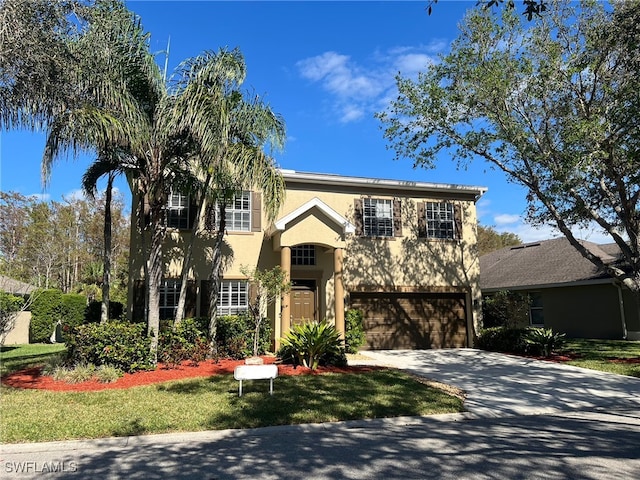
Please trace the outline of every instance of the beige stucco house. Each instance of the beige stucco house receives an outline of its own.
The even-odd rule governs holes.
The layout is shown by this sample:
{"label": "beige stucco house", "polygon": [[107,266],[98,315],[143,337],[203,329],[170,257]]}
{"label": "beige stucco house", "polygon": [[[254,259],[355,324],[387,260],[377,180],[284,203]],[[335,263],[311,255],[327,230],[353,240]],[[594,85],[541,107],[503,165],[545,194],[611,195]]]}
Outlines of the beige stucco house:
{"label": "beige stucco house", "polygon": [[[219,314],[231,314],[246,310],[250,289],[241,267],[266,269],[279,265],[287,272],[292,283],[292,290],[276,303],[267,314],[272,323],[275,342],[297,322],[326,319],[344,333],[345,311],[350,308],[362,309],[365,319],[366,347],[373,349],[462,347],[472,345],[480,310],[479,263],[476,246],[476,201],[487,189],[480,187],[343,176],[282,170],[286,185],[286,199],[275,222],[268,223],[262,210],[260,192],[240,192],[227,209],[226,260],[218,307]],[[189,239],[194,207],[185,195],[173,193],[169,200],[167,215],[169,231],[164,253],[166,260],[165,274],[161,290],[161,315],[170,319],[176,307],[183,247]],[[208,288],[209,251],[207,240],[196,243],[188,297],[187,315],[206,315]],[[143,288],[142,257],[134,255],[141,243],[135,226],[132,230],[132,251],[130,301],[132,317],[138,315]]]}

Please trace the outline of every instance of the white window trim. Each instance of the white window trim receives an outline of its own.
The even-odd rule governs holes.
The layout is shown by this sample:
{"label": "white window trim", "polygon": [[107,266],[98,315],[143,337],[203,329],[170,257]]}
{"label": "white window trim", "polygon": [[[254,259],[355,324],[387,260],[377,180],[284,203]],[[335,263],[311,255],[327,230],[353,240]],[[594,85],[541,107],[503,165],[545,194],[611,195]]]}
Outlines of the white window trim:
{"label": "white window trim", "polygon": [[[168,228],[182,229],[182,230],[190,228],[189,222],[190,216],[190,200],[189,196],[180,192],[174,192],[172,189],[167,200],[167,208],[166,224]],[[172,212],[178,212],[175,218],[177,219],[177,225],[172,225],[171,223],[172,217],[171,216]],[[177,204],[174,204],[174,199],[177,199]]]}
{"label": "white window trim", "polygon": [[[217,306],[217,316],[235,315],[248,311],[249,295],[249,282],[246,280],[223,280],[220,285]],[[239,287],[234,291],[233,286]]]}
{"label": "white window trim", "polygon": [[[246,190],[241,192],[236,193],[232,199],[230,199],[225,209],[225,230],[232,232],[252,232],[252,204],[253,200],[251,191]],[[235,204],[238,196],[247,196],[247,208],[236,209]],[[236,213],[242,216],[246,215],[247,219],[246,228],[241,227],[244,222],[245,223],[243,219],[239,220],[240,229],[236,223],[235,218]],[[220,211],[219,204],[216,202],[216,223],[219,227],[219,215]]]}
{"label": "white window trim", "polygon": [[[373,198],[363,198],[362,209],[362,213],[363,233],[365,237],[394,237],[394,229],[393,200],[389,199]],[[367,210],[375,207],[375,215],[367,214]],[[381,226],[382,221],[389,221],[389,226]],[[382,228],[384,231],[381,233]]]}
{"label": "white window trim", "polygon": [[[427,238],[445,240],[452,240],[456,239],[455,209],[453,204],[449,202],[425,202],[425,226]],[[443,224],[450,225],[450,228],[442,228]],[[428,218],[431,211],[433,218]],[[445,218],[443,219],[443,213]]]}
{"label": "white window trim", "polygon": [[181,280],[177,279],[163,279],[159,287],[159,299],[160,303],[159,307],[161,319],[174,319],[178,303],[181,285]]}

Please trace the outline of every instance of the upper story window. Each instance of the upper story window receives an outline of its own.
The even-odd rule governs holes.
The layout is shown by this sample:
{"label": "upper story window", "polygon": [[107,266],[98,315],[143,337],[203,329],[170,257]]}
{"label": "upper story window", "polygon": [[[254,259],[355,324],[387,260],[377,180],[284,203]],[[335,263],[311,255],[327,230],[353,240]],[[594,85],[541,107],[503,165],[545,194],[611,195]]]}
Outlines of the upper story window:
{"label": "upper story window", "polygon": [[452,239],[456,238],[455,231],[454,209],[453,204],[446,202],[425,202],[426,228],[426,235],[428,238],[445,239]]}
{"label": "upper story window", "polygon": [[251,192],[247,191],[244,191],[236,194],[233,199],[228,202],[225,212],[225,217],[226,229],[229,231],[251,231],[251,214],[252,210],[251,199]]}
{"label": "upper story window", "polygon": [[291,264],[294,265],[308,265],[306,266],[316,265],[315,245],[299,245],[291,248]]}
{"label": "upper story window", "polygon": [[181,193],[172,191],[168,198],[167,206],[166,223],[169,228],[186,229],[190,228],[189,222],[190,214],[189,210],[190,206],[189,196]]}
{"label": "upper story window", "polygon": [[248,310],[249,294],[249,283],[244,280],[222,280],[218,297],[217,310],[217,315],[235,315]]}
{"label": "upper story window", "polygon": [[391,237],[394,235],[393,222],[393,207],[392,200],[388,199],[383,199],[365,198],[363,201],[363,233],[365,236],[378,237]]}

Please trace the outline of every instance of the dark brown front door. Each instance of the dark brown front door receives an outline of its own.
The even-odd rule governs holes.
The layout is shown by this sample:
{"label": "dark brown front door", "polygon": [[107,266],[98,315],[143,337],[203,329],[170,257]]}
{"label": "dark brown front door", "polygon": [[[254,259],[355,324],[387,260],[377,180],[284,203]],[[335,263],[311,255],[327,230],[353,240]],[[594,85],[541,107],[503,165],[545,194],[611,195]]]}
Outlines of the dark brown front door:
{"label": "dark brown front door", "polygon": [[301,323],[312,320],[317,320],[316,284],[315,280],[292,280],[291,298],[292,302],[291,315],[292,316],[291,323],[292,325]]}

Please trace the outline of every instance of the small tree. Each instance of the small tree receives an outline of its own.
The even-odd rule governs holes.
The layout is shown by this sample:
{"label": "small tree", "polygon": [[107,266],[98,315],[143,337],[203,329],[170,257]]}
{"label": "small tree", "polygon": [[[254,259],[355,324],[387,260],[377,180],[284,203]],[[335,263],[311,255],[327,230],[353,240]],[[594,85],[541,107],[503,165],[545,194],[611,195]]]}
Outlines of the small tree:
{"label": "small tree", "polygon": [[255,328],[254,331],[253,355],[257,356],[258,352],[260,327],[268,306],[272,304],[279,297],[290,290],[291,284],[287,277],[286,272],[282,270],[280,266],[269,269],[261,270],[257,268],[252,270],[243,266],[241,271],[249,280],[255,289],[255,295],[249,302],[249,312],[253,320]]}
{"label": "small tree", "polygon": [[519,292],[505,291],[499,291],[494,294],[483,297],[483,316],[485,328],[496,327],[503,327],[514,328],[518,326],[519,320],[527,318],[531,302],[528,294]]}

